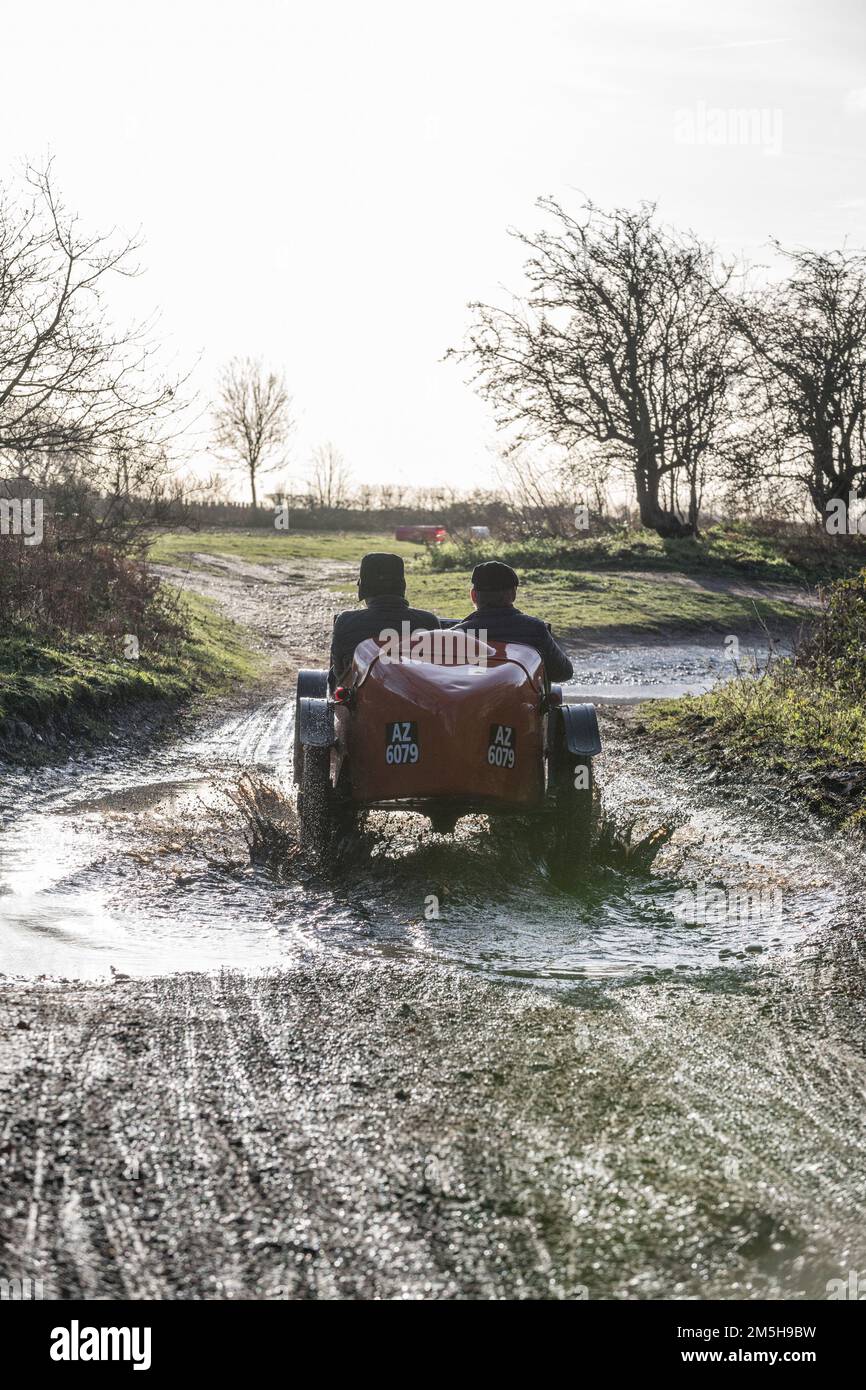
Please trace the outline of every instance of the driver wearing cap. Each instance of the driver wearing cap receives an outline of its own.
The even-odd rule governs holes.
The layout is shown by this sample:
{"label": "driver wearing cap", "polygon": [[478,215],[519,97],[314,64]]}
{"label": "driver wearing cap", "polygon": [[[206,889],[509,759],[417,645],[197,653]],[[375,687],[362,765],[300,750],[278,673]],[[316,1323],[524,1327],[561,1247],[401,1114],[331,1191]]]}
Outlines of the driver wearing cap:
{"label": "driver wearing cap", "polygon": [[373,552],[365,555],[361,561],[358,583],[358,599],[365,604],[363,609],[347,610],[335,618],[332,636],[329,683],[332,690],[351,664],[357,644],[369,638],[378,638],[383,631],[392,630],[401,631],[404,623],[409,623],[409,631],[439,629],[439,620],[432,612],[411,608],[405,596],[406,585],[403,559],[400,555],[384,552]]}
{"label": "driver wearing cap", "polygon": [[573,673],[572,663],[554,639],[547,625],[540,619],[527,615],[514,606],[520,578],[511,567],[499,561],[487,561],[476,566],[472,573],[471,597],[476,611],[457,625],[458,629],[469,631],[485,630],[487,640],[521,643],[534,647],[543,658],[548,680],[555,682],[569,679]]}

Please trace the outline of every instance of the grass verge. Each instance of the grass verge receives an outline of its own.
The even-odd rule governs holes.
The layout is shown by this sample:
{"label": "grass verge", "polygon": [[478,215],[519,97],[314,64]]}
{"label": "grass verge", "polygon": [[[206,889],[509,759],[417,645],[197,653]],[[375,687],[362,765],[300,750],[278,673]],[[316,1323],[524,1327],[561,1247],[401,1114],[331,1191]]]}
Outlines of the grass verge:
{"label": "grass verge", "polygon": [[16,720],[38,729],[60,713],[80,713],[91,718],[124,702],[144,700],[178,701],[194,695],[218,693],[237,681],[253,678],[259,667],[258,659],[246,645],[243,629],[221,615],[205,598],[188,594],[178,601],[187,629],[187,637],[173,641],[165,650],[142,650],[136,661],[123,656],[123,642],[109,636],[36,633],[20,625],[0,637],[0,726]]}
{"label": "grass verge", "polygon": [[[591,566],[572,570],[563,566],[539,567],[533,542],[527,542],[525,551],[534,561],[523,570],[507,543],[486,548],[516,560],[523,582],[520,594],[520,606],[545,618],[559,633],[575,632],[598,639],[620,630],[649,636],[706,629],[735,634],[753,631],[764,623],[772,629],[788,628],[802,620],[803,611],[783,598],[770,597],[754,600],[701,587],[699,579],[687,584],[657,572],[641,575],[595,572]],[[440,552],[394,541],[385,533],[317,533],[215,530],[206,532],[167,532],[155,539],[149,557],[158,563],[187,564],[194,555],[225,556],[255,564],[282,563],[299,559],[330,560],[354,564],[369,550],[390,550],[402,554],[407,562],[408,595],[411,602],[455,619],[470,613],[470,558],[460,570],[440,565]],[[664,555],[660,538],[647,534],[646,546],[658,557]],[[330,586],[352,603],[354,594],[348,583]],[[640,565],[639,556],[619,551],[618,558]],[[562,544],[558,559],[569,554]],[[783,570],[781,578],[790,579],[790,574]],[[454,555],[457,547],[447,548]]]}
{"label": "grass verge", "polygon": [[849,826],[866,829],[866,569],[858,576],[837,582],[827,590],[818,621],[791,658],[776,662],[758,678],[739,678],[705,695],[644,706],[644,718],[652,731],[678,748],[683,756],[722,766],[739,767],[749,774],[780,774],[812,807]]}

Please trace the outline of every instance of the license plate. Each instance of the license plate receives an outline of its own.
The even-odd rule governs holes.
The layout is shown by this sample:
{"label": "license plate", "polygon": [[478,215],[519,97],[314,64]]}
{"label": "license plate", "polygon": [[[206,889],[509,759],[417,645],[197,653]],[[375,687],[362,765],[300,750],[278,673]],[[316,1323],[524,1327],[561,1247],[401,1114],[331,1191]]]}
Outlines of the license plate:
{"label": "license plate", "polygon": [[493,724],[490,729],[490,738],[487,753],[487,761],[492,766],[513,769],[516,761],[516,733],[514,727],[497,724]]}
{"label": "license plate", "polygon": [[386,726],[386,738],[385,759],[387,764],[395,766],[413,765],[418,763],[420,756],[420,747],[417,722],[411,721],[391,721]]}

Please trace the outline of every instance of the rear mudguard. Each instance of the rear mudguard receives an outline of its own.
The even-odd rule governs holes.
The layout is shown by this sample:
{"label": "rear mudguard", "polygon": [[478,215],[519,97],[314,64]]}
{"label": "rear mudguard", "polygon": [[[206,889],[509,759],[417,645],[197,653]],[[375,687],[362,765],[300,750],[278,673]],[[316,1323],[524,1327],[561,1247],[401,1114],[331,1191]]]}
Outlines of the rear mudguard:
{"label": "rear mudguard", "polygon": [[592,757],[600,753],[602,748],[595,707],[588,702],[578,704],[564,704],[559,707],[558,713],[562,720],[565,740],[568,751],[573,754],[581,756]]}
{"label": "rear mudguard", "polygon": [[295,784],[300,785],[303,768],[303,746],[301,736],[301,727],[300,704],[302,699],[307,698],[326,699],[328,687],[328,675],[326,671],[307,668],[298,671],[295,700],[295,712],[293,736],[294,749],[293,754],[293,775]]}
{"label": "rear mudguard", "polygon": [[323,698],[327,695],[328,679],[328,673],[322,670],[305,668],[298,671],[296,691],[298,700],[305,697]]}
{"label": "rear mudguard", "polygon": [[335,743],[336,739],[332,704],[326,698],[301,697],[298,702],[298,732],[299,742],[306,747],[330,747]]}

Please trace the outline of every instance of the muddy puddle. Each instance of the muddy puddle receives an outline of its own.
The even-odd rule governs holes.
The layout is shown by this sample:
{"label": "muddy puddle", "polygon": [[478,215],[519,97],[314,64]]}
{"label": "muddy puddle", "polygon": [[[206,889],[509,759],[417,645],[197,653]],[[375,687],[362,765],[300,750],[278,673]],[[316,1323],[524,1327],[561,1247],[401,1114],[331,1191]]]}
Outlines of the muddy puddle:
{"label": "muddy puddle", "polygon": [[5,782],[0,809],[0,923],[2,927],[2,968],[7,974],[95,978],[111,973],[152,974],[233,964],[253,967],[275,963],[281,954],[271,920],[270,892],[256,891],[240,839],[233,847],[239,859],[227,852],[223,830],[226,787],[242,768],[273,769],[284,763],[292,742],[288,706],[282,700],[255,711],[234,714],[192,735],[144,751],[100,752],[60,768],[13,772]]}
{"label": "muddy puddle", "polygon": [[596,647],[573,655],[575,674],[571,684],[578,687],[583,697],[601,704],[627,704],[654,698],[674,698],[705,693],[719,683],[740,674],[746,675],[763,670],[773,655],[784,655],[788,649],[785,643],[776,640],[771,648],[767,641],[718,637],[696,642],[640,642]]}
{"label": "muddy puddle", "polygon": [[[252,970],[335,951],[367,955],[410,953],[504,979],[531,981],[562,992],[587,979],[633,980],[708,971],[720,984],[749,961],[796,947],[824,931],[846,912],[843,880],[808,834],[762,805],[734,806],[687,780],[678,786],[606,721],[607,750],[599,765],[605,823],[613,829],[613,850],[584,882],[565,888],[551,880],[544,860],[512,826],[489,826],[483,818],[462,821],[453,837],[434,836],[420,817],[373,817],[334,875],[313,874],[289,849],[285,864],[251,865],[232,791],[245,772],[263,779],[290,802],[291,702],[281,697],[209,722],[192,734],[140,752],[129,749],[80,757],[74,764],[7,776],[0,803],[0,913],[3,971],[11,976],[93,978],[236,966]],[[628,861],[627,841],[655,834],[667,841],[652,862]],[[623,675],[640,670],[640,656],[632,652],[618,667]],[[652,648],[655,673],[672,650]]]}

